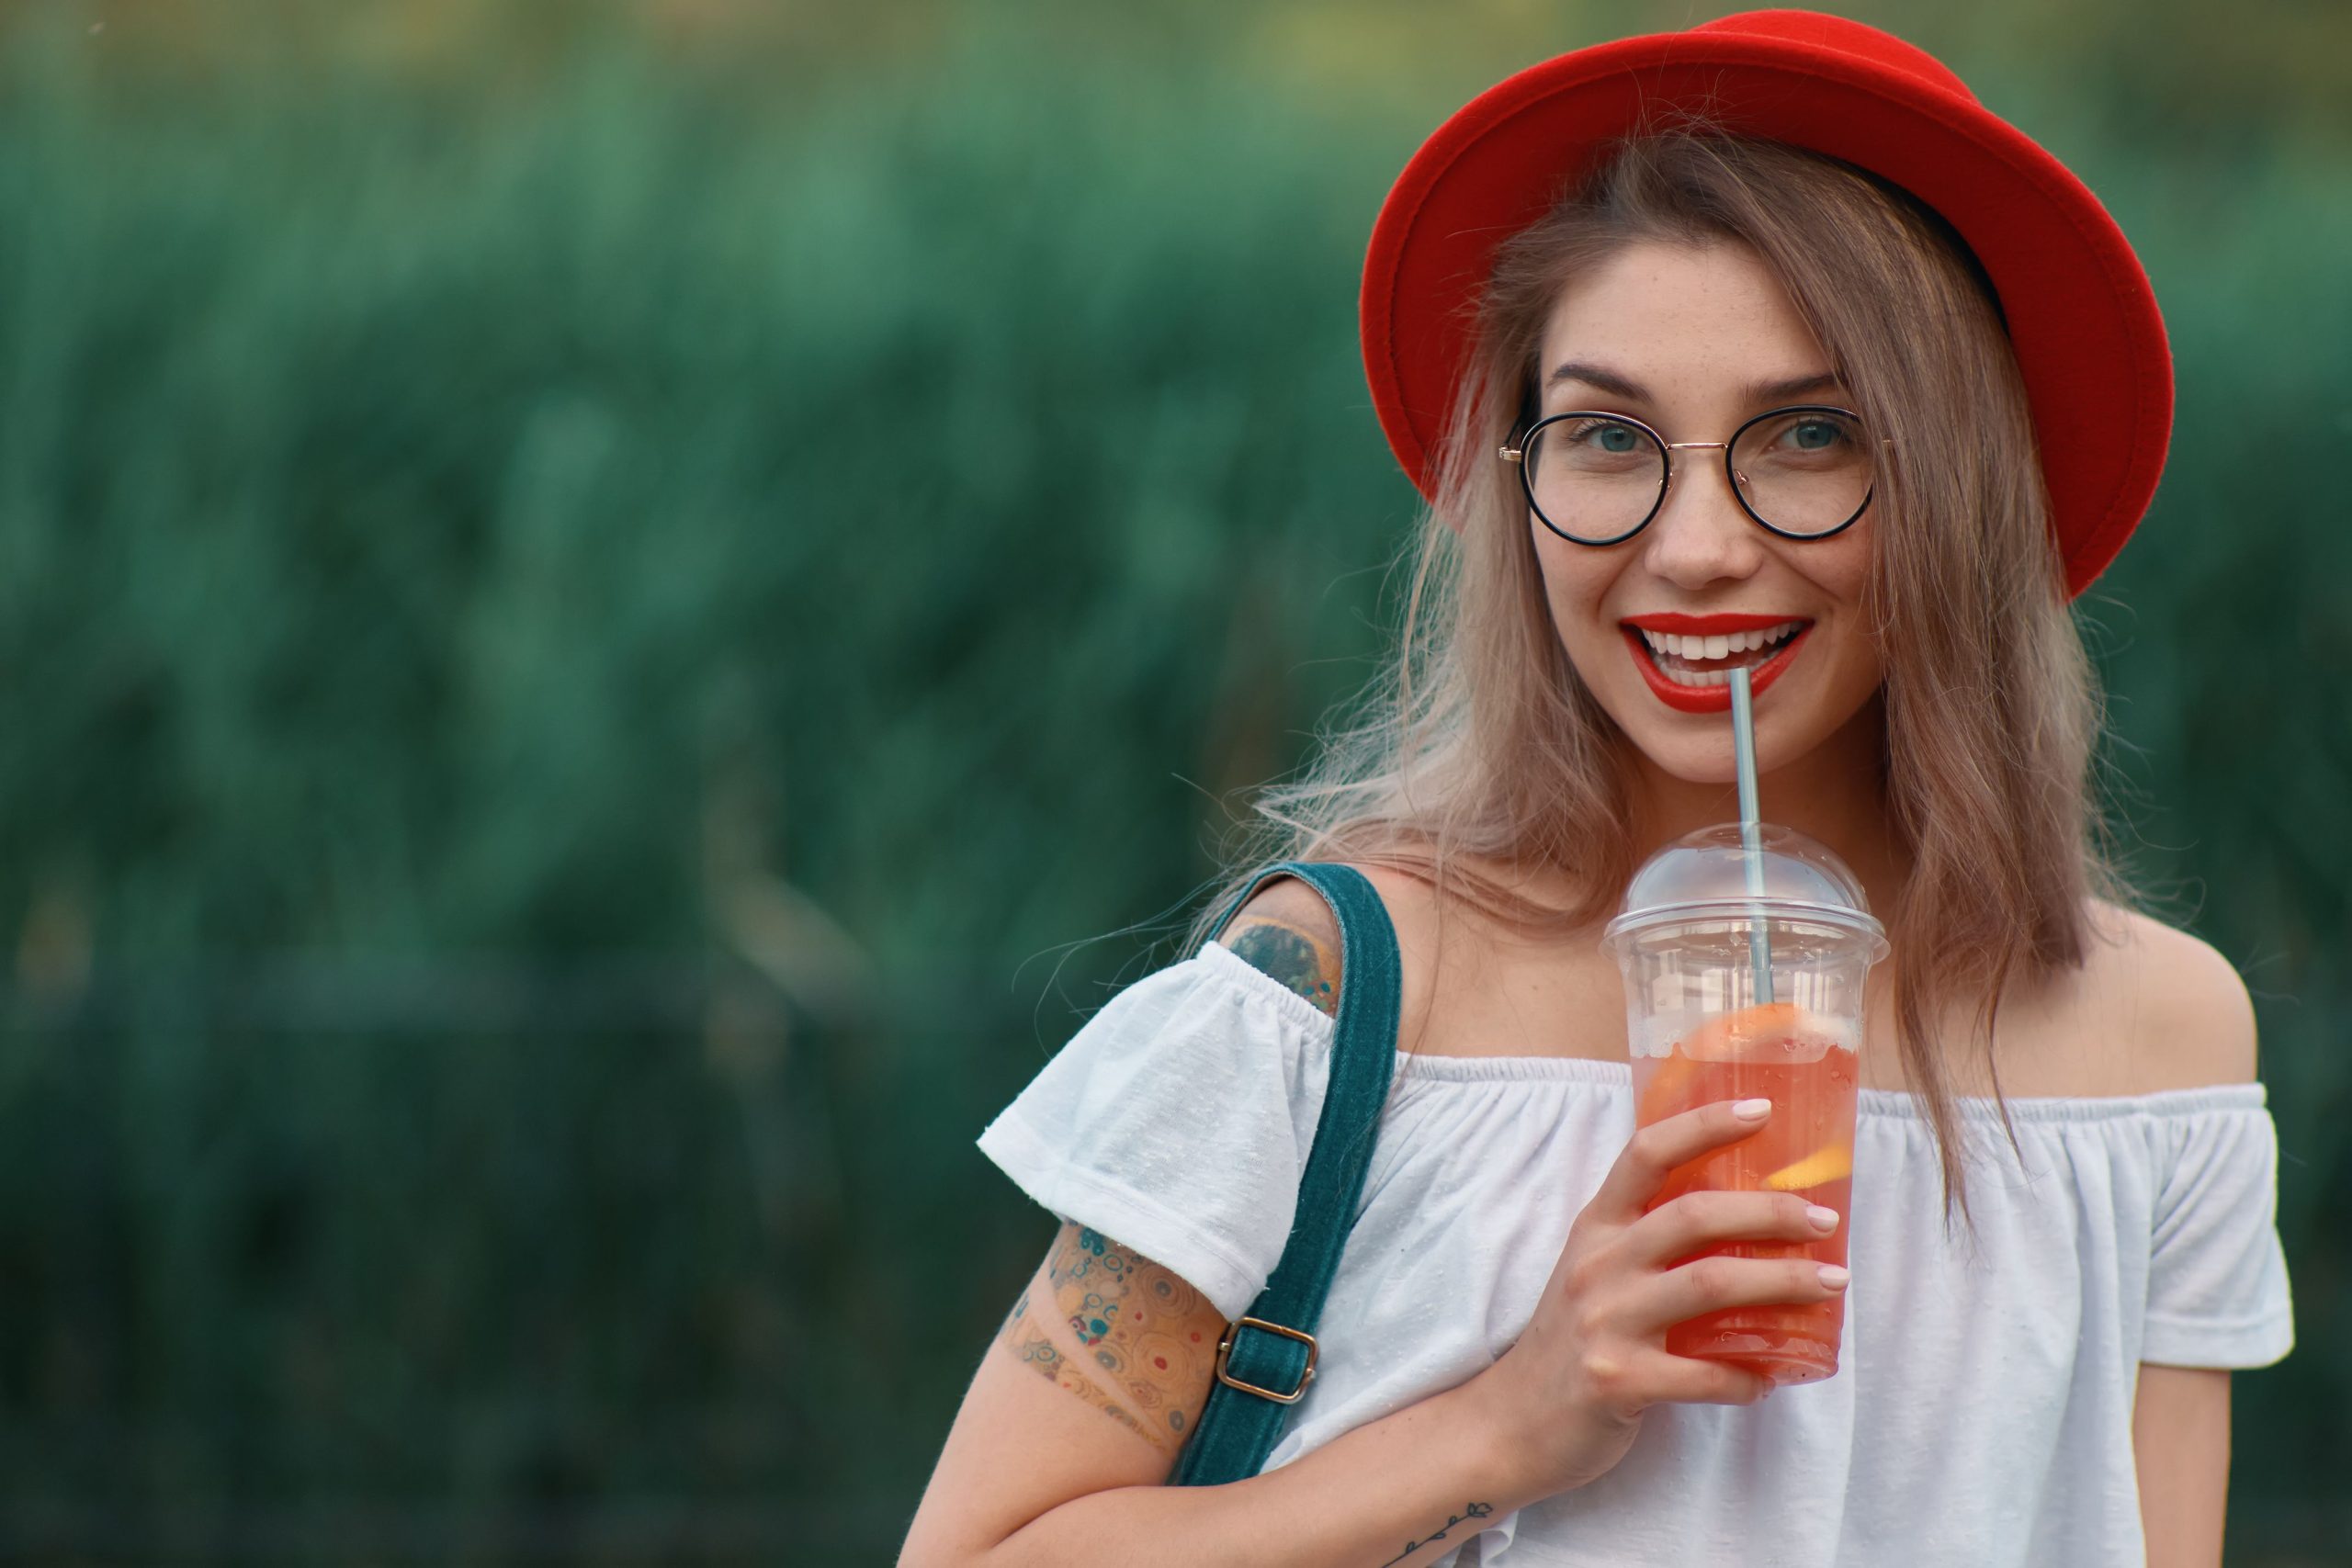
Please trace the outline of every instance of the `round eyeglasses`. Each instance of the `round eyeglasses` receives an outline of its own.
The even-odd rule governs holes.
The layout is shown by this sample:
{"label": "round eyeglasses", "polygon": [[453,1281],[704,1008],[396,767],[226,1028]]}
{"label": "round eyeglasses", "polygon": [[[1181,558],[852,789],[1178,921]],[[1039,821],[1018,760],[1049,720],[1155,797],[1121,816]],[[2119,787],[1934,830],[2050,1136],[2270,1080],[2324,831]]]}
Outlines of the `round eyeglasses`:
{"label": "round eyeglasses", "polygon": [[1727,442],[1667,442],[1657,431],[1626,414],[1599,411],[1574,411],[1543,418],[1498,452],[1503,460],[1517,464],[1529,503],[1540,522],[1567,541],[1592,546],[1616,545],[1641,532],[1661,509],[1673,476],[1673,450],[1721,448],[1733,493],[1747,514],[1770,532],[1792,539],[1819,539],[1839,533],[1861,517],[1875,489],[1878,447],[1894,443],[1871,437],[1858,413],[1827,405],[1797,405],[1767,411],[1741,424]]}

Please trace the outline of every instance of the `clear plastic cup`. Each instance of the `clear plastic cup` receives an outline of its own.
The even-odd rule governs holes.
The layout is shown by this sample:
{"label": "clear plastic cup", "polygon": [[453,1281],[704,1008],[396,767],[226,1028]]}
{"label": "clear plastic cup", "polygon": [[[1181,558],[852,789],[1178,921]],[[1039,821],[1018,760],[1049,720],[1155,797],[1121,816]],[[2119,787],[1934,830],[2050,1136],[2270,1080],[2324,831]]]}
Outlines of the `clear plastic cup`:
{"label": "clear plastic cup", "polygon": [[[1623,974],[1637,1127],[1713,1101],[1767,1097],[1775,1109],[1759,1133],[1673,1170],[1652,1207],[1695,1190],[1790,1191],[1838,1212],[1842,1221],[1831,1235],[1808,1243],[1735,1243],[1706,1249],[1707,1253],[1752,1258],[1797,1257],[1843,1265],[1847,1259],[1859,1064],[1868,969],[1888,952],[1883,931],[1853,874],[1824,845],[1783,827],[1761,825],[1753,866],[1736,823],[1693,832],[1656,853],[1635,875],[1603,940]],[[1843,1293],[1822,1303],[1738,1308],[1705,1314],[1672,1327],[1666,1347],[1675,1354],[1731,1362],[1785,1384],[1826,1379],[1836,1371],[1843,1321]],[[1768,959],[1769,994],[1758,983],[1758,958]]]}

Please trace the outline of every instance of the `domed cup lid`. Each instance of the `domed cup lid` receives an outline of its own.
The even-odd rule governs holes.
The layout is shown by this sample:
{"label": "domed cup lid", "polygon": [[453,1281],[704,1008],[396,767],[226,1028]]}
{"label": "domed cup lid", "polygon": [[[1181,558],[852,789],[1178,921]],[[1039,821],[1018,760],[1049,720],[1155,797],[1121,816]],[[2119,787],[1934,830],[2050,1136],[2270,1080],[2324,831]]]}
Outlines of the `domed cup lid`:
{"label": "domed cup lid", "polygon": [[1736,822],[1701,829],[1662,848],[1642,865],[1629,883],[1619,914],[1607,926],[1602,944],[1611,951],[1657,928],[1700,921],[1763,918],[1831,928],[1871,944],[1873,960],[1885,953],[1883,927],[1871,913],[1860,880],[1827,846],[1791,829],[1768,823],[1758,827],[1758,886],[1750,885],[1750,855]]}

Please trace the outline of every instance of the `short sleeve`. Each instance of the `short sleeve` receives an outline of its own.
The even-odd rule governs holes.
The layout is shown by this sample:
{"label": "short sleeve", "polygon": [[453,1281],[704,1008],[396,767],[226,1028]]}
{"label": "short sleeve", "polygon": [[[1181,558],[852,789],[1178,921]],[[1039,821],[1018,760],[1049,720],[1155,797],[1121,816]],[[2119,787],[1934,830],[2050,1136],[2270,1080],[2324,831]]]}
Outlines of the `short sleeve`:
{"label": "short sleeve", "polygon": [[1147,976],[1107,1002],[979,1136],[978,1146],[1030,1196],[1061,1219],[1091,1228],[1177,1273],[1204,1293],[1227,1318],[1239,1317],[1261,1292],[1283,1251],[1328,1080],[1332,1025],[1324,1013],[1214,942],[1195,956]]}
{"label": "short sleeve", "polygon": [[2277,1137],[2272,1116],[2259,1104],[2200,1110],[2176,1122],[2168,1165],[2156,1193],[2142,1361],[2218,1369],[2262,1367],[2282,1359],[2293,1346],[2293,1325],[2285,1258],[2276,1225]]}

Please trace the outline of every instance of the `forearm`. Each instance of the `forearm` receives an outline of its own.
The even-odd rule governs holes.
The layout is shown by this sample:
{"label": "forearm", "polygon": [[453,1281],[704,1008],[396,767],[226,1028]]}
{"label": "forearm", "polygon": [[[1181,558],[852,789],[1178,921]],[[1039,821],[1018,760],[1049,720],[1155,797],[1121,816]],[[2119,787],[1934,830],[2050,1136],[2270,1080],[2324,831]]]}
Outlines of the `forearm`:
{"label": "forearm", "polygon": [[2230,1451],[2230,1373],[2221,1371],[2143,1364],[2139,1372],[2133,1418],[2135,1461],[2149,1568],[2213,1568],[2222,1562]]}
{"label": "forearm", "polygon": [[1443,1557],[1475,1534],[1482,1518],[1502,1516],[1530,1502],[1467,1384],[1367,1424],[1270,1473],[1215,1487],[1125,1487],[1091,1494],[1050,1509],[981,1558],[984,1568],[1045,1568],[1048,1565],[1116,1563],[1122,1568],[1209,1562],[1250,1568],[1414,1568]]}

